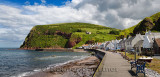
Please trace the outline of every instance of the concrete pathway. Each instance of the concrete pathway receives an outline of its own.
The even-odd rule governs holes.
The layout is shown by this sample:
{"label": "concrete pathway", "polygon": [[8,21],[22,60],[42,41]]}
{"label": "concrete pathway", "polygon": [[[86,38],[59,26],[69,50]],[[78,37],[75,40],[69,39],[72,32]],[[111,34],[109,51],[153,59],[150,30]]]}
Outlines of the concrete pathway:
{"label": "concrete pathway", "polygon": [[130,68],[131,70],[130,66],[131,67],[129,63],[128,64],[127,60],[123,59],[120,54],[116,53],[109,52],[107,51],[103,51],[106,53],[103,65],[103,67],[101,75],[98,77],[134,77],[131,75],[131,71]]}

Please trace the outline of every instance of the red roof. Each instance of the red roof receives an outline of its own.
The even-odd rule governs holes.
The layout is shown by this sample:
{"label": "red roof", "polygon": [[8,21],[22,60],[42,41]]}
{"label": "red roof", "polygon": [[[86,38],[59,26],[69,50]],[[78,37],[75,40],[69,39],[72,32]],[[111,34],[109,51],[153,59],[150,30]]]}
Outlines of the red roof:
{"label": "red roof", "polygon": [[160,47],[160,38],[155,39],[156,42],[159,47]]}
{"label": "red roof", "polygon": [[101,45],[103,43],[99,43],[98,41],[98,45]]}
{"label": "red roof", "polygon": [[83,44],[85,45],[81,45],[84,46],[88,46],[88,44]]}

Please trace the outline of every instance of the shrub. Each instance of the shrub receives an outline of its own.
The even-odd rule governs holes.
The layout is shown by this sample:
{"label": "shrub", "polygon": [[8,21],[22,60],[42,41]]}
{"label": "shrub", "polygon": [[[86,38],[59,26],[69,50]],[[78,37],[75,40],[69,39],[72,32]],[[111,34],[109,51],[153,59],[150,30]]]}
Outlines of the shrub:
{"label": "shrub", "polygon": [[118,31],[112,30],[112,32],[111,30],[109,34],[113,34],[118,35],[121,33]]}

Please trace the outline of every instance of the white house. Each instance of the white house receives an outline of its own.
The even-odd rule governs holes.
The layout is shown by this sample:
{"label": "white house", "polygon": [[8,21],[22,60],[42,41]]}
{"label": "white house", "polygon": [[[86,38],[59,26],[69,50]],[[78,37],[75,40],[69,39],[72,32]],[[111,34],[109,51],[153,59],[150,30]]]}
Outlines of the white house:
{"label": "white house", "polygon": [[86,32],[86,34],[91,34],[91,32]]}
{"label": "white house", "polygon": [[114,46],[114,49],[112,50],[116,50],[119,49],[119,45],[118,45],[120,41],[121,40],[116,40],[118,39],[114,40],[111,41]]}
{"label": "white house", "polygon": [[121,40],[116,40],[118,41],[117,44],[117,49],[121,49],[121,45],[120,42],[124,39],[119,39]]}
{"label": "white house", "polygon": [[106,46],[106,50],[114,50],[115,49],[114,44],[110,41],[108,45]]}
{"label": "white house", "polygon": [[146,49],[151,48],[153,47],[153,43],[155,38],[160,38],[160,33],[154,33],[150,31],[148,32],[146,32],[144,37],[143,48],[148,48]]}
{"label": "white house", "polygon": [[105,47],[106,43],[102,43],[100,46],[100,49],[105,49]]}
{"label": "white house", "polygon": [[129,51],[134,48],[131,46],[133,45],[132,42],[133,44],[133,39],[136,37],[134,36],[135,37],[130,37],[125,41],[125,45],[126,49],[125,50]]}
{"label": "white house", "polygon": [[141,40],[137,42],[134,46],[135,51],[139,53],[140,54],[142,54],[143,46],[143,41],[145,40]]}
{"label": "white house", "polygon": [[144,40],[144,35],[139,34],[135,34],[137,35],[133,37],[129,37],[126,41],[125,43],[126,45],[126,50],[129,51],[132,49],[134,49],[135,44],[138,44],[136,43],[142,40]]}
{"label": "white house", "polygon": [[105,48],[103,49],[108,50],[109,50],[108,43],[109,45],[110,41],[106,41],[108,42],[105,42]]}
{"label": "white house", "polygon": [[121,49],[125,49],[125,44],[126,38],[122,39],[121,39],[118,44],[118,47]]}

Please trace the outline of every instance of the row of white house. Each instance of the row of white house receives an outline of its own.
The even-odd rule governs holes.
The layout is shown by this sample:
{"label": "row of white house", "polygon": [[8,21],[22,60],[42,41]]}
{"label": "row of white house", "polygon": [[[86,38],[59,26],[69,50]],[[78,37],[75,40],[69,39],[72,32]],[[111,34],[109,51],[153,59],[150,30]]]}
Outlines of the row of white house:
{"label": "row of white house", "polygon": [[155,50],[155,54],[160,54],[160,33],[154,33],[150,31],[148,32],[146,32],[145,35],[137,34],[135,35],[137,36],[129,37],[127,38],[129,39],[124,38],[124,39],[117,40],[107,41],[103,43],[100,45],[99,44],[99,48],[107,50],[117,50],[121,49],[122,51],[122,49],[128,51],[132,50],[133,49],[136,51],[141,53],[143,48],[143,52],[145,48],[145,50],[151,50],[151,49]]}

